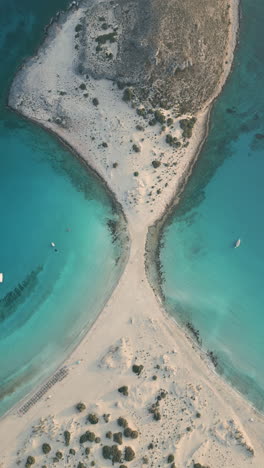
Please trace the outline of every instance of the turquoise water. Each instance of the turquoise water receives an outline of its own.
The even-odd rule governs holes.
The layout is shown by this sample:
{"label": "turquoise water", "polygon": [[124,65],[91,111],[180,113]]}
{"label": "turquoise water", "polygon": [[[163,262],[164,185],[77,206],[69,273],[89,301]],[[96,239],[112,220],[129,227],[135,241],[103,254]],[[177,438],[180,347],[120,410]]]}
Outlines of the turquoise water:
{"label": "turquoise water", "polygon": [[[112,290],[122,268],[120,237],[114,241],[112,228],[120,219],[108,194],[102,184],[50,135],[5,108],[8,89],[16,68],[27,55],[32,54],[42,37],[41,31],[58,9],[66,6],[68,2],[64,0],[37,2],[33,0],[0,0],[0,54],[1,58],[0,147],[0,271],[4,273],[4,283],[0,285],[0,416],[60,364],[65,356],[77,343],[94,319]],[[56,243],[57,251],[50,246],[51,241]]]}
{"label": "turquoise water", "polygon": [[[160,256],[163,278],[163,290],[168,308],[180,322],[190,322],[200,331],[203,347],[214,352],[218,359],[218,370],[260,409],[264,411],[264,368],[263,364],[264,346],[264,222],[263,211],[264,189],[263,179],[264,169],[264,96],[263,89],[264,67],[263,28],[264,4],[262,0],[241,0],[242,16],[239,46],[237,50],[233,71],[225,88],[213,109],[209,136],[181,199],[163,233]],[[233,249],[234,242],[241,237],[241,248]]]}

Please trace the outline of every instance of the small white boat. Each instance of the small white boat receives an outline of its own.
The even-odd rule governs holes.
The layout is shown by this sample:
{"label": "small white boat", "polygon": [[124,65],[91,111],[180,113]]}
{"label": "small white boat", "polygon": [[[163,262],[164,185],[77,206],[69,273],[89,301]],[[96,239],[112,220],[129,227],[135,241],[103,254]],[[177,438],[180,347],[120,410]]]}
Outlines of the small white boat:
{"label": "small white boat", "polygon": [[54,247],[55,247],[55,243],[53,242],[51,242],[51,246]]}
{"label": "small white boat", "polygon": [[234,248],[238,248],[239,247],[241,243],[241,239],[238,239],[235,244]]}
{"label": "small white boat", "polygon": [[4,276],[3,273],[0,273],[0,283],[3,283]]}

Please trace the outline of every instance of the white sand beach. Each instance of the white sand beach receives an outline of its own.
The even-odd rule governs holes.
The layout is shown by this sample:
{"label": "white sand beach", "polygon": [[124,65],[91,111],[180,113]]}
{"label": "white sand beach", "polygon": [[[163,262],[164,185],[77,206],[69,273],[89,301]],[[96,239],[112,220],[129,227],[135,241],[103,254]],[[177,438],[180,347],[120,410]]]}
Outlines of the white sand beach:
{"label": "white sand beach", "polygon": [[[231,2],[229,41],[223,74],[214,95],[196,117],[192,136],[185,145],[178,119],[193,117],[188,115],[179,118],[174,111],[166,111],[166,118],[174,119],[169,131],[182,143],[180,147],[169,146],[159,125],[145,127],[144,121],[129,104],[122,100],[122,92],[109,80],[78,77],[74,72],[74,38],[75,27],[83,13],[81,7],[70,12],[65,22],[53,24],[48,36],[36,56],[27,61],[17,75],[11,89],[9,106],[53,132],[69,145],[103,178],[122,206],[127,219],[131,243],[131,249],[125,270],[111,298],[84,339],[64,364],[68,371],[66,377],[54,385],[23,416],[19,412],[22,402],[0,421],[0,436],[1,444],[0,467],[9,468],[24,466],[29,455],[35,457],[36,466],[51,466],[58,450],[63,456],[57,461],[56,466],[89,466],[104,467],[111,466],[111,461],[102,457],[102,446],[114,443],[105,436],[108,431],[115,433],[123,431],[117,423],[119,417],[125,418],[130,428],[139,432],[136,439],[124,437],[120,450],[129,445],[136,452],[133,460],[122,465],[137,468],[141,466],[191,468],[196,465],[211,468],[252,467],[261,468],[264,464],[263,417],[252,408],[249,403],[216,374],[213,364],[198,347],[163,309],[161,302],[148,282],[145,269],[145,245],[149,227],[162,216],[171,202],[176,197],[188,176],[206,134],[211,105],[222,89],[231,68],[238,26],[238,1]],[[82,446],[91,448],[88,456],[80,446],[79,437],[88,430],[92,431],[101,439],[97,442],[87,442]],[[100,422],[93,425],[86,422],[88,413],[97,413]],[[41,448],[43,443],[51,444],[51,453],[44,455]],[[70,445],[66,447],[63,434],[67,429],[71,434]],[[77,412],[75,405],[81,401],[87,406],[83,412]],[[131,369],[134,364],[144,366],[139,376]],[[123,386],[129,387],[127,397],[117,390]],[[148,410],[158,401],[154,414]],[[174,461],[168,462],[169,454],[174,455]],[[153,161],[159,161],[157,168],[153,167]],[[77,452],[69,455],[69,447]]]}

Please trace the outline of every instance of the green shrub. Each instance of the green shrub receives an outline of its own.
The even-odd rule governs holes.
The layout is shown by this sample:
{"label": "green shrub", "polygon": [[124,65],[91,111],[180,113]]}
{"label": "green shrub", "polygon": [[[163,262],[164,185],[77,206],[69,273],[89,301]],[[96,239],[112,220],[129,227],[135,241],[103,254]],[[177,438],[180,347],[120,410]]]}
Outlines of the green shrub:
{"label": "green shrub", "polygon": [[143,365],[138,365],[134,364],[132,367],[132,371],[138,375],[140,375],[140,374],[142,371],[144,367]]}
{"label": "green shrub", "polygon": [[99,104],[99,100],[97,98],[93,98],[92,102],[95,107],[96,105],[96,108]]}
{"label": "green shrub", "polygon": [[196,119],[197,118],[193,117],[189,119],[181,119],[180,122],[180,126],[182,130],[183,130],[182,135],[184,138],[190,138],[192,135],[192,130],[196,121]]}
{"label": "green shrub", "polygon": [[141,151],[140,147],[138,145],[134,144],[133,144],[132,148],[136,153],[137,151],[137,153]]}
{"label": "green shrub", "polygon": [[66,430],[65,432],[64,430],[64,434],[65,444],[67,446],[69,446],[71,436],[70,432]]}
{"label": "green shrub", "polygon": [[96,414],[90,413],[87,418],[87,421],[91,423],[92,424],[97,424],[99,420],[98,416]]}
{"label": "green shrub", "polygon": [[122,433],[120,432],[116,432],[118,433],[114,433],[113,436],[113,441],[120,445],[123,443],[122,437]]}
{"label": "green shrub", "polygon": [[131,437],[132,430],[128,427],[127,426],[124,430],[124,436],[128,438]]}
{"label": "green shrub", "polygon": [[135,458],[135,454],[134,450],[130,447],[125,447],[125,451],[124,456],[125,461],[131,461]]}
{"label": "green shrub", "polygon": [[157,122],[155,118],[154,118],[150,120],[149,121],[149,125],[152,126],[156,125]]}
{"label": "green shrub", "polygon": [[82,30],[83,28],[81,24],[77,24],[75,28],[75,32],[78,32]]}
{"label": "green shrub", "polygon": [[109,430],[106,434],[106,438],[111,439],[112,439],[112,432],[110,431]]}
{"label": "green shrub", "polygon": [[126,428],[128,425],[128,423],[126,419],[122,417],[119,417],[117,420],[118,425],[121,427]]}
{"label": "green shrub", "polygon": [[63,452],[58,451],[56,452],[56,456],[58,459],[62,459],[63,454],[61,453]]}
{"label": "green shrub", "polygon": [[112,450],[110,446],[103,446],[102,450],[102,454],[104,459],[111,459],[112,455]]}
{"label": "green shrub", "polygon": [[144,464],[148,464],[149,462],[149,460],[147,456],[144,456],[142,459],[142,463]]}
{"label": "green shrub", "polygon": [[76,453],[75,449],[71,448],[70,447],[69,452],[71,455],[75,455]]}
{"label": "green shrub", "polygon": [[137,124],[136,127],[136,129],[140,131],[144,131],[145,128],[143,128],[145,127],[139,124]]}
{"label": "green shrub", "polygon": [[94,439],[95,443],[100,443],[101,442],[101,438],[99,437],[95,437],[95,441]]}
{"label": "green shrub", "polygon": [[161,162],[157,160],[153,160],[155,161],[152,161],[152,165],[154,168],[158,168],[161,164]]}
{"label": "green shrub", "polygon": [[177,147],[181,146],[181,144],[175,136],[174,138],[171,134],[167,134],[166,137],[166,143],[173,147],[174,147],[178,148]]}
{"label": "green shrub", "polygon": [[84,411],[86,409],[86,405],[83,403],[81,402],[76,405],[76,409],[80,412]]}
{"label": "green shrub", "polygon": [[84,464],[85,463],[79,462],[77,466],[77,468],[86,468]]}
{"label": "green shrub", "polygon": [[101,26],[101,27],[103,30],[107,30],[108,28],[108,27],[107,23],[103,23]]}
{"label": "green shrub", "polygon": [[112,464],[116,463],[121,462],[122,454],[123,453],[119,450],[117,445],[112,445],[111,447],[109,446],[103,446],[102,451],[103,458],[106,459],[112,460]]}
{"label": "green shrub", "polygon": [[119,388],[118,391],[118,392],[123,394],[124,396],[128,396],[128,388],[127,386],[123,386]]}
{"label": "green shrub", "polygon": [[90,453],[90,449],[91,448],[87,447],[85,449],[85,455],[87,455],[87,457]]}
{"label": "green shrub", "polygon": [[90,442],[94,442],[95,441],[95,437],[96,437],[94,433],[89,431],[86,431],[82,436],[81,434],[80,441],[81,444],[88,441]]}
{"label": "green shrub", "polygon": [[170,126],[172,125],[174,121],[173,120],[172,118],[168,118],[167,121],[167,125]]}
{"label": "green shrub", "polygon": [[123,93],[123,100],[126,102],[128,102],[132,100],[133,96],[133,90],[130,88],[125,88],[124,92]]}
{"label": "green shrub", "polygon": [[100,45],[106,44],[107,40],[108,41],[111,43],[117,42],[116,41],[117,32],[115,31],[112,32],[107,34],[100,35],[94,40]]}
{"label": "green shrub", "polygon": [[49,444],[48,443],[44,443],[42,446],[42,450],[44,454],[48,454],[51,450],[51,448]]}
{"label": "green shrub", "polygon": [[26,464],[30,466],[31,465],[35,464],[35,458],[32,456],[28,456],[27,459]]}
{"label": "green shrub", "polygon": [[166,119],[164,115],[160,110],[156,110],[154,113],[154,114],[156,121],[162,124],[164,124],[166,120]]}
{"label": "green shrub", "polygon": [[138,173],[140,172],[136,171],[132,174],[136,177],[140,174]]}
{"label": "green shrub", "polygon": [[139,116],[144,117],[146,116],[146,112],[145,108],[137,108],[136,111]]}
{"label": "green shrub", "polygon": [[132,430],[131,434],[131,438],[134,439],[138,438],[138,431],[134,430]]}
{"label": "green shrub", "polygon": [[102,145],[104,148],[107,148],[108,146],[107,142],[103,142]]}
{"label": "green shrub", "polygon": [[169,456],[168,454],[167,462],[170,463],[174,462],[174,456],[175,455],[171,454]]}
{"label": "green shrub", "polygon": [[82,84],[78,87],[82,90],[86,90],[86,86],[85,83],[80,83]]}
{"label": "green shrub", "polygon": [[122,452],[119,450],[117,445],[113,445],[112,448],[112,464],[116,463],[120,463],[122,459]]}

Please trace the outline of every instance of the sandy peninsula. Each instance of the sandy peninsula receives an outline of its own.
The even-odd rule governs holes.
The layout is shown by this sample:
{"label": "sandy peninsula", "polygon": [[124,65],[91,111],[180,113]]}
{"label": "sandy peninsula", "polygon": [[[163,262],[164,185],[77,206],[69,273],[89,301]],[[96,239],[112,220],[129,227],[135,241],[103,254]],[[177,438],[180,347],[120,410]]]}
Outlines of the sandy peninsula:
{"label": "sandy peninsula", "polygon": [[[93,59],[99,46],[98,54],[107,54],[111,58],[118,56],[117,42],[109,40],[119,34],[118,12],[114,14],[123,2],[110,2],[112,9],[103,2],[95,2],[97,17],[89,15],[88,1],[75,4],[49,27],[47,37],[35,56],[28,60],[18,72],[10,91],[9,106],[54,133],[77,152],[105,181],[120,203],[126,216],[131,243],[129,257],[123,274],[109,301],[84,339],[63,365],[62,379],[34,392],[0,421],[1,456],[0,467],[32,466],[47,467],[111,467],[113,461],[118,468],[132,467],[209,468],[263,467],[264,444],[262,435],[263,419],[241,396],[217,375],[212,363],[181,328],[165,313],[161,301],[149,283],[146,273],[146,241],[149,229],[166,211],[171,202],[178,196],[190,172],[206,134],[211,105],[221,90],[231,68],[238,26],[238,1],[232,0],[227,11],[228,28],[221,72],[214,88],[194,109],[179,112],[177,105],[152,111],[138,103],[138,87],[131,91],[129,86],[118,86],[110,76],[96,77],[88,70],[76,74],[76,67],[80,65],[80,40],[84,41],[88,57],[83,57],[83,64]],[[82,37],[85,20],[88,25],[88,41]],[[100,27],[109,38],[97,41]],[[212,19],[215,9],[209,7],[205,14]],[[101,73],[99,59],[97,73]]]}

